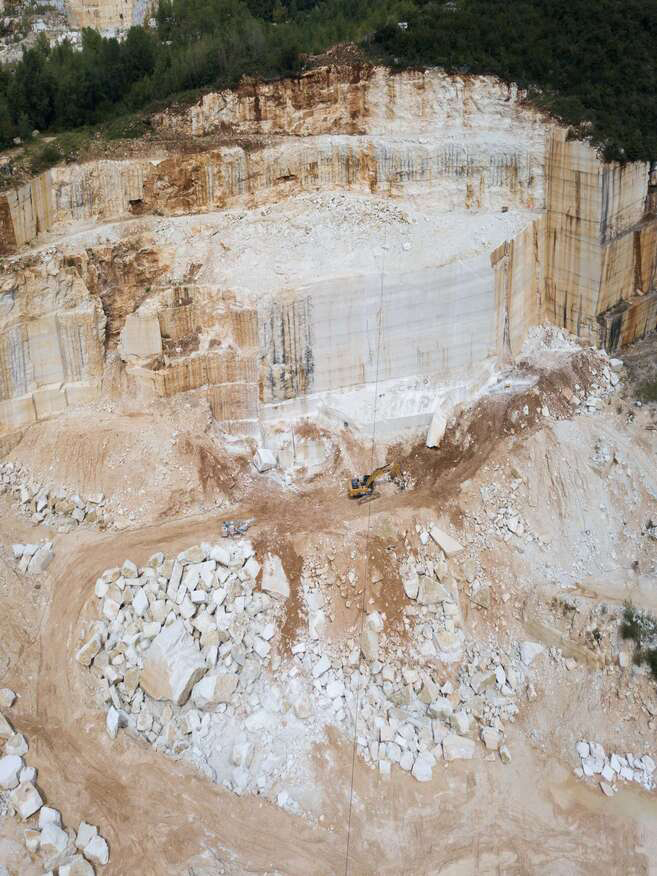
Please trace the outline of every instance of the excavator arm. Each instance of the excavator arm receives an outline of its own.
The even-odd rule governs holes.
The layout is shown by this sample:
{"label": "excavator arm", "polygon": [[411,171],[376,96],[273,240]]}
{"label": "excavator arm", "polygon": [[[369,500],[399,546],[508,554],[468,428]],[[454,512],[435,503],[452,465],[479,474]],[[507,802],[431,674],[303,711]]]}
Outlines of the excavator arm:
{"label": "excavator arm", "polygon": [[350,498],[361,498],[373,495],[375,482],[388,473],[391,478],[399,476],[399,465],[396,463],[389,463],[375,469],[371,474],[367,474],[360,478],[353,478],[348,489],[348,494]]}

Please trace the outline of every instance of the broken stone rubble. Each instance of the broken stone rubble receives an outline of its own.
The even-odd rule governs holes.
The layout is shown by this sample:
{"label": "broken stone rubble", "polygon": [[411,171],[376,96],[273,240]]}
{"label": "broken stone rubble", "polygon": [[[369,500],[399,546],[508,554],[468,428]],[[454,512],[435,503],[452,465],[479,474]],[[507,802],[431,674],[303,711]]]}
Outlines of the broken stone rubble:
{"label": "broken stone rubble", "polygon": [[590,778],[597,779],[600,783],[602,791],[608,796],[613,795],[617,790],[616,782],[621,781],[636,782],[647,790],[654,790],[656,786],[655,773],[657,766],[655,759],[651,755],[645,754],[640,756],[629,753],[622,755],[615,753],[607,755],[603,746],[599,743],[583,740],[576,742],[576,752],[580,760],[580,766],[576,768],[575,773],[580,778]]}
{"label": "broken stone rubble", "polygon": [[27,469],[19,463],[8,462],[0,465],[0,494],[7,493],[15,497],[22,512],[34,523],[55,528],[61,532],[68,531],[83,523],[105,527],[110,520],[107,515],[105,495],[99,493],[83,499],[76,493],[71,494],[60,488],[47,488],[33,478]]}
{"label": "broken stone rubble", "polygon": [[[424,780],[437,761],[444,757],[443,740],[450,735],[465,738],[471,733],[474,738],[461,747],[467,756],[476,749],[476,721],[484,718],[497,725],[488,729],[502,740],[500,717],[513,720],[517,711],[506,673],[500,666],[491,670],[490,679],[506,692],[502,698],[495,692],[490,703],[473,704],[477,718],[467,702],[458,710],[449,698],[454,692],[451,683],[434,682],[435,665],[419,671],[416,667],[432,661],[420,651],[412,651],[414,668],[400,666],[400,654],[385,633],[385,616],[371,611],[364,619],[360,650],[347,643],[345,653],[322,653],[318,644],[311,645],[315,655],[312,670],[316,690],[331,698],[335,690],[342,695],[335,705],[336,712],[347,716],[346,732],[353,715],[354,695],[360,689],[358,751],[365,760],[377,766],[382,775],[388,775],[392,763]],[[419,541],[426,555],[412,557],[409,543],[409,557],[400,563],[400,583],[407,597],[419,605],[407,607],[407,627],[413,646],[421,644],[435,623],[440,624],[433,633],[437,638],[448,633],[444,626],[447,620],[458,623],[460,615],[455,588],[442,549],[436,554],[437,545],[422,526],[417,526]],[[317,594],[331,592],[326,580],[332,574],[323,562],[306,559],[301,582],[311,627],[318,623],[318,614],[330,611],[330,603]],[[514,654],[506,662],[512,683],[519,688],[525,673]],[[463,685],[461,693],[466,700],[476,695],[468,685]],[[307,646],[299,644],[297,658],[301,663],[307,653]],[[508,749],[505,745],[499,759],[506,764],[511,760]],[[447,748],[456,754],[461,749],[450,741]],[[456,636],[460,630],[450,624],[449,632]],[[469,674],[475,674],[475,668],[468,667]],[[423,593],[430,597],[420,602]]]}
{"label": "broken stone rubble", "polygon": [[[45,804],[40,792],[36,786],[36,772],[34,768],[24,766],[23,756],[7,753],[7,747],[5,742],[5,755],[0,758],[0,789],[9,791],[8,800],[13,811],[26,825],[24,832],[24,842],[29,852],[40,855],[47,870],[58,868],[58,873],[73,876],[93,876],[94,871],[89,861],[102,866],[109,862],[109,848],[107,842],[98,833],[97,828],[82,822],[78,835],[78,841],[74,845],[72,833],[63,828],[60,811]],[[6,742],[20,738],[20,748],[24,756],[28,751],[27,741],[22,734],[14,733]],[[75,845],[84,853],[75,855]],[[6,698],[12,702],[15,695],[10,691],[12,696]]]}
{"label": "broken stone rubble", "polygon": [[23,574],[35,575],[40,574],[46,570],[54,558],[53,544],[51,540],[40,544],[31,544],[27,545],[19,544],[13,544],[12,549],[13,555],[18,564],[18,571]]}
{"label": "broken stone rubble", "polygon": [[[333,611],[329,567],[306,558],[300,582],[308,619],[309,640],[295,643],[286,662],[278,652],[281,613],[291,588],[279,556],[265,555],[262,570],[248,539],[193,546],[171,560],[158,553],[142,568],[130,562],[102,573],[95,586],[103,617],[90,626],[78,654],[79,663],[89,664],[108,709],[108,731],[113,737],[122,726],[169,754],[191,759],[203,773],[239,793],[274,793],[275,783],[295,769],[288,749],[300,750],[322,737],[324,724],[331,723],[352,734],[357,698],[360,702],[358,752],[385,775],[393,763],[420,781],[428,781],[438,760],[474,756],[482,726],[500,743],[503,738],[502,720],[514,720],[517,709],[513,698],[525,675],[516,655],[482,674],[487,658],[473,653],[461,670],[463,682],[458,690],[436,675],[436,667],[462,658],[464,643],[457,589],[440,541],[450,548],[448,540],[418,527],[419,545],[407,539],[408,556],[400,566],[418,582],[404,611],[404,623],[410,634],[411,652],[399,652],[386,632],[386,615],[372,610],[365,616],[360,647],[352,640],[344,643],[344,649],[326,651],[322,632]],[[340,586],[359,594],[358,576],[352,568]],[[285,694],[276,681],[280,672],[286,677]],[[399,661],[402,653],[410,659],[410,666]]]}

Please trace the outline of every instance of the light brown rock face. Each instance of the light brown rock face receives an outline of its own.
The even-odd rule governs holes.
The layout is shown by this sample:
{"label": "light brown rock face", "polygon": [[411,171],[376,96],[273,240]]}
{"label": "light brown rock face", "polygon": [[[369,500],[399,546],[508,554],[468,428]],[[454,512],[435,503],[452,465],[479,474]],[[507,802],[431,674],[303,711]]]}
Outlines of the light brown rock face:
{"label": "light brown rock face", "polygon": [[90,298],[84,284],[75,271],[65,266],[60,257],[55,256],[33,264],[29,263],[3,275],[0,294],[0,433],[58,414],[79,400],[81,392],[92,398],[98,393],[103,363],[103,340],[105,320],[100,304]]}
{"label": "light brown rock face", "polygon": [[139,3],[135,0],[68,0],[66,7],[67,18],[71,27],[82,29],[89,27],[97,30],[116,29],[124,29],[133,24],[142,24],[150,4]]}
{"label": "light brown rock face", "polygon": [[347,189],[383,193],[409,185],[430,188],[447,182],[449,206],[469,209],[498,208],[512,202],[529,209],[543,207],[543,173],[546,126],[542,115],[520,104],[520,90],[492,79],[451,76],[435,71],[413,71],[392,75],[385,68],[362,68],[357,73],[333,68],[309,72],[301,80],[251,86],[205,96],[199,104],[183,114],[164,113],[153,120],[164,135],[194,135],[225,131],[235,136],[262,137],[260,148],[247,150],[235,144],[190,156],[178,155],[154,162],[144,159],[116,161],[105,160],[53,168],[17,190],[0,197],[0,251],[10,251],[34,239],[37,233],[65,222],[94,219],[109,220],[136,212],[171,215],[274,201],[306,191]]}
{"label": "light brown rock face", "polygon": [[147,315],[129,314],[126,319],[121,335],[120,348],[121,355],[125,360],[147,358],[160,355],[162,351],[162,342],[159,321],[157,315]]}
{"label": "light brown rock face", "polygon": [[[0,194],[0,253],[20,253],[44,232],[62,235],[75,226],[76,239],[6,261],[0,273],[0,438],[11,439],[27,426],[98,400],[111,367],[120,391],[145,404],[199,389],[224,430],[255,435],[268,406],[380,382],[431,378],[446,386],[460,383],[466,396],[484,381],[492,366],[518,354],[530,327],[548,321],[612,350],[657,326],[657,222],[654,209],[656,183],[647,164],[604,165],[586,143],[567,140],[566,130],[529,107],[518,89],[490,78],[451,76],[435,70],[393,73],[383,68],[317,69],[296,80],[244,85],[233,91],[209,94],[185,111],[154,116],[153,126],[168,137],[214,136],[211,150],[57,166],[18,189]],[[298,214],[266,228],[268,210],[302,199]],[[320,256],[351,221],[354,231],[332,260],[319,267]],[[379,240],[374,230],[396,210],[397,242]],[[123,223],[117,231],[77,235],[77,223]],[[330,201],[330,209],[313,221],[306,218],[316,196]],[[344,215],[321,237],[321,231],[344,197]],[[418,200],[427,205],[425,215],[408,218],[407,205]],[[374,200],[377,205],[362,223],[352,215]],[[380,356],[372,356],[382,320]],[[273,227],[281,236],[266,250]],[[139,227],[123,222],[139,214]]]}
{"label": "light brown rock face", "polygon": [[147,694],[158,700],[169,700],[178,705],[185,704],[195,683],[205,674],[207,667],[193,639],[186,631],[181,621],[177,621],[164,629],[156,636],[144,658],[144,666],[140,679],[141,686]]}

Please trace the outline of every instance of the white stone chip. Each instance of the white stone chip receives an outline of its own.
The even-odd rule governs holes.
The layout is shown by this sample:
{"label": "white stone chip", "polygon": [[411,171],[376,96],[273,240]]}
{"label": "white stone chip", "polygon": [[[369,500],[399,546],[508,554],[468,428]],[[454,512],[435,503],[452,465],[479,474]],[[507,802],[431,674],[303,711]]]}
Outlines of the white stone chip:
{"label": "white stone chip", "polygon": [[125,578],[132,579],[137,578],[139,574],[138,569],[135,563],[127,559],[123,564],[121,568],[121,576]]}
{"label": "white stone chip", "polygon": [[435,760],[432,755],[424,753],[420,753],[413,764],[412,774],[417,781],[426,782],[430,781],[432,778],[432,770],[435,763]]}
{"label": "white stone chip", "polygon": [[91,864],[81,855],[77,854],[66,861],[66,863],[60,865],[58,869],[58,876],[94,876],[94,870]]}
{"label": "white stone chip", "polygon": [[265,558],[260,586],[263,591],[274,593],[286,599],[290,596],[290,589],[289,582],[282,565],[280,558],[276,555],[268,553]]}
{"label": "white stone chip", "polygon": [[40,844],[40,849],[42,853],[49,857],[63,853],[67,848],[69,841],[67,833],[57,824],[53,822],[48,822],[43,827],[41,831]]}
{"label": "white stone chip", "polygon": [[38,822],[40,830],[44,828],[46,824],[54,824],[61,827],[61,815],[59,811],[53,808],[46,806],[44,806],[40,809]]}
{"label": "white stone chip", "polygon": [[16,695],[14,691],[8,688],[2,688],[0,691],[0,708],[11,708],[16,700]]}
{"label": "white stone chip", "polygon": [[459,736],[455,734],[448,734],[442,742],[445,761],[452,761],[458,759],[472,759],[475,748],[475,744],[473,740],[466,737]]}
{"label": "white stone chip", "polygon": [[115,739],[119,728],[120,718],[118,710],[111,705],[106,716],[106,729],[111,739]]}
{"label": "white stone chip", "polygon": [[14,729],[10,723],[2,713],[0,713],[0,739],[8,739],[14,735]]}
{"label": "white stone chip", "polygon": [[429,529],[429,533],[434,542],[439,546],[448,559],[462,551],[463,547],[459,542],[439,528],[437,525],[433,524]]}
{"label": "white stone chip", "polygon": [[194,684],[205,674],[207,667],[202,655],[192,636],[188,633],[182,621],[178,620],[164,628],[153,641],[144,658],[144,665],[140,680],[141,687],[150,696],[158,700],[169,700],[178,705],[183,705],[187,700]]}
{"label": "white stone chip", "polygon": [[93,863],[99,865],[106,865],[109,860],[109,849],[106,840],[97,834],[84,849],[84,855]]}
{"label": "white stone chip", "polygon": [[27,571],[30,575],[40,574],[46,570],[54,558],[54,553],[52,549],[52,543],[47,543],[39,548],[30,561]]}
{"label": "white stone chip", "polygon": [[22,756],[28,753],[28,744],[24,736],[19,733],[15,733],[6,741],[4,751],[6,755],[13,755]]}
{"label": "white stone chip", "polygon": [[76,652],[76,660],[83,666],[89,667],[101,649],[102,644],[101,635],[97,632]]}
{"label": "white stone chip", "polygon": [[75,844],[77,848],[84,849],[98,833],[98,828],[81,820],[76,837]]}
{"label": "white stone chip", "polygon": [[534,659],[545,651],[545,647],[539,643],[527,641],[520,644],[520,654],[522,662],[525,666],[529,666],[533,663]]}
{"label": "white stone chip", "polygon": [[191,697],[194,704],[201,709],[211,709],[221,703],[229,703],[239,681],[237,674],[227,673],[221,674],[217,673],[207,675],[203,678],[193,687]]}
{"label": "white stone chip", "polygon": [[258,472],[263,473],[276,467],[277,463],[276,455],[270,450],[266,448],[258,448],[253,458],[253,462]]}
{"label": "white stone chip", "polygon": [[9,755],[0,758],[0,789],[7,790],[13,790],[19,783],[19,776],[23,767],[23,761],[21,757],[16,755]]}
{"label": "white stone chip", "polygon": [[312,668],[312,673],[314,678],[318,678],[324,674],[331,666],[330,660],[324,654],[320,659]]}
{"label": "white stone chip", "polygon": [[149,606],[149,602],[146,594],[143,588],[136,589],[133,599],[132,606],[133,610],[137,616],[142,617],[146,612]]}
{"label": "white stone chip", "polygon": [[43,804],[42,798],[34,785],[29,782],[22,782],[11,792],[10,799],[15,809],[23,820],[28,818],[39,810]]}

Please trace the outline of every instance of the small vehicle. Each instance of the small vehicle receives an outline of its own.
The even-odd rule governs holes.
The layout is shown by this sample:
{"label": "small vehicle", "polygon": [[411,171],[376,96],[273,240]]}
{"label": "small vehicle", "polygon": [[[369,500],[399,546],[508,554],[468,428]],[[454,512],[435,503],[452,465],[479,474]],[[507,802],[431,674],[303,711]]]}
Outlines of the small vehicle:
{"label": "small vehicle", "polygon": [[353,478],[348,489],[349,498],[353,498],[358,499],[360,503],[373,500],[380,495],[374,491],[375,482],[387,474],[393,480],[400,475],[399,465],[396,463],[389,463],[376,469],[370,474],[363,475],[362,478]]}
{"label": "small vehicle", "polygon": [[232,537],[236,537],[245,534],[250,526],[253,522],[254,518],[248,520],[242,521],[229,520],[223,522],[223,538]]}

